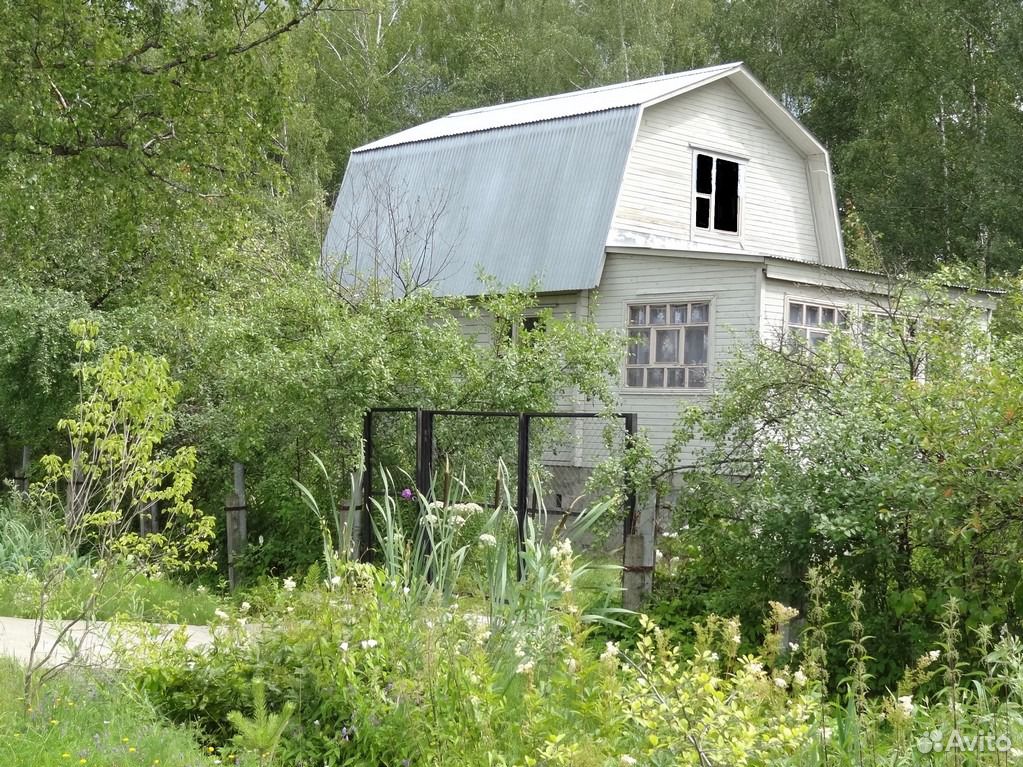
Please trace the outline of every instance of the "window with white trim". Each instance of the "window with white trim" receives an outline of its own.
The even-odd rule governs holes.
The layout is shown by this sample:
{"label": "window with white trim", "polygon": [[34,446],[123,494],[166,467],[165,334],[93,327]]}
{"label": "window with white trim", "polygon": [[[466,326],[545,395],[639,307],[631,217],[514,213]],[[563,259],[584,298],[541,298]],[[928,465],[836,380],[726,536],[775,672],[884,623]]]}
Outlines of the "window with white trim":
{"label": "window with white trim", "polygon": [[737,161],[704,152],[696,152],[694,159],[694,226],[699,230],[729,234],[738,234],[740,222],[741,196],[741,166]]}
{"label": "window with white trim", "polygon": [[786,315],[787,336],[813,348],[827,340],[836,328],[845,329],[849,327],[849,310],[832,305],[793,300],[789,300]]}
{"label": "window with white trim", "polygon": [[667,301],[628,305],[628,341],[625,383],[628,388],[661,389],[704,389],[708,386],[709,356],[710,301],[671,302]]}

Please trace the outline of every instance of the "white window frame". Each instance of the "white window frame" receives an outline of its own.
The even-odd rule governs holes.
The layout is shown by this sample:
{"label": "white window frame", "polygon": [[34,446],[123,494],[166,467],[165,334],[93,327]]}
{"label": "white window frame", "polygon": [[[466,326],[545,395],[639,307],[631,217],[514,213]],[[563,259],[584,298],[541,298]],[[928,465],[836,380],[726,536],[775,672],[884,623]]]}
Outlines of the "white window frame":
{"label": "white window frame", "polygon": [[[701,395],[711,392],[714,363],[714,343],[715,303],[712,297],[704,294],[671,294],[667,295],[640,295],[623,303],[623,324],[626,330],[627,347],[622,367],[621,387],[624,394],[643,394]],[[706,360],[699,364],[683,364],[658,363],[651,361],[643,364],[629,365],[628,336],[630,330],[636,327],[654,329],[681,329],[678,353],[680,359],[684,356],[685,327],[707,327]],[[646,373],[644,373],[644,386],[629,386],[628,377],[630,368],[640,368],[645,371],[654,368],[681,368],[686,370],[685,376],[688,383],[689,368],[706,368],[705,385],[698,387],[689,386],[679,387],[675,386],[649,387],[645,385]],[[645,318],[647,322],[641,325],[631,325],[631,308],[642,306],[646,307],[664,305],[670,321],[672,306],[687,305],[687,320],[693,304],[705,304],[707,308],[707,321],[703,323],[690,323],[654,325],[649,324],[649,315]],[[653,334],[651,334],[650,350],[653,355]]]}
{"label": "white window frame", "polygon": [[[790,343],[797,339],[800,345],[811,350],[819,343],[826,342],[837,328],[853,330],[856,317],[854,305],[847,305],[817,298],[806,298],[799,296],[787,296],[784,305],[784,338]],[[792,321],[792,308],[793,304],[801,306],[800,322],[796,323]],[[816,323],[811,323],[807,317],[807,306],[818,312]],[[834,322],[824,323],[823,316],[826,311],[834,311]],[[844,314],[844,325],[839,320]],[[814,339],[815,334],[820,338]]]}
{"label": "white window frame", "polygon": [[[744,198],[744,183],[748,159],[729,154],[693,146],[692,150],[691,195],[691,228],[693,239],[706,238],[722,238],[729,241],[741,239],[743,228]],[[735,232],[714,228],[714,201],[717,189],[717,163],[721,159],[738,165],[737,194],[737,227]],[[712,169],[711,190],[710,194],[697,191],[698,155],[709,156],[713,162]],[[697,226],[697,198],[709,199],[709,225],[706,229]]]}

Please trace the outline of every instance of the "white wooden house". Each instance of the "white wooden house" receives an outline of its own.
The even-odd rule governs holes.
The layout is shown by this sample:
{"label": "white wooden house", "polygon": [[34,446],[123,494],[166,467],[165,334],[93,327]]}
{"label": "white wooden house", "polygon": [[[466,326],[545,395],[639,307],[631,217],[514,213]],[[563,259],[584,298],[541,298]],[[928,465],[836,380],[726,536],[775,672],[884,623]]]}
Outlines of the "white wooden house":
{"label": "white wooden house", "polygon": [[358,273],[423,281],[440,295],[472,295],[506,286],[535,287],[556,315],[592,316],[601,327],[628,334],[632,343],[622,359],[618,383],[622,411],[635,412],[655,443],[667,438],[682,402],[697,401],[712,392],[723,363],[749,339],[794,332],[816,342],[857,306],[874,303],[888,288],[879,276],[847,268],[827,151],[739,62],[450,115],[361,146],[352,153],[324,244],[324,259]]}

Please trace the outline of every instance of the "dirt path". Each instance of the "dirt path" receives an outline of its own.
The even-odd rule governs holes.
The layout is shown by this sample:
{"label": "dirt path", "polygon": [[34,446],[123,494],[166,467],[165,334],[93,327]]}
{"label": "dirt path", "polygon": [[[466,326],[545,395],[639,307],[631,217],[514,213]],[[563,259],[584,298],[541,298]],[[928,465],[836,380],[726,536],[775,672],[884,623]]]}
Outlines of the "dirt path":
{"label": "dirt path", "polygon": [[[65,662],[74,656],[74,646],[80,647],[79,661],[90,665],[112,665],[113,628],[111,623],[97,621],[80,623],[72,627],[62,641],[58,643],[59,634],[67,624],[62,621],[49,621],[45,626],[38,654],[44,655],[52,648],[57,646],[50,663],[56,664]],[[25,665],[28,661],[34,639],[35,623],[32,619],[0,617],[0,656],[12,657]],[[209,626],[187,626],[188,645],[192,647],[204,647],[212,642]],[[157,624],[161,635],[169,636],[178,629],[177,625]],[[118,626],[118,632],[124,627]]]}

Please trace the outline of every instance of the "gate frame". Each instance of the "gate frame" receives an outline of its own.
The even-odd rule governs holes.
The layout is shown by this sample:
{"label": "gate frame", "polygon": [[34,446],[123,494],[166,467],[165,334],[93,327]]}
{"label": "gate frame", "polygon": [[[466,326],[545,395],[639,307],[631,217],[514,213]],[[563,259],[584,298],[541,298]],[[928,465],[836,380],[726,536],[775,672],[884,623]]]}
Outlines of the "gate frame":
{"label": "gate frame", "polygon": [[[435,416],[447,416],[477,418],[488,417],[516,418],[518,430],[516,475],[517,479],[516,517],[517,521],[517,575],[522,578],[522,562],[525,546],[525,522],[528,511],[528,497],[530,454],[529,438],[531,421],[537,418],[578,418],[589,419],[606,417],[602,413],[566,411],[496,411],[429,409],[396,406],[369,408],[364,415],[363,434],[363,478],[360,529],[360,555],[371,548],[371,524],[369,518],[369,500],[372,496],[373,416],[377,413],[410,413],[415,415],[416,469],[414,479],[418,492],[424,496],[429,492],[433,470],[433,453],[435,445],[433,428]],[[636,495],[626,471],[626,514],[623,525],[623,563],[625,558],[626,541],[636,532]],[[638,429],[638,417],[636,413],[616,413],[609,417],[624,420],[626,450],[633,445]]]}

